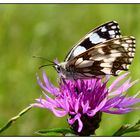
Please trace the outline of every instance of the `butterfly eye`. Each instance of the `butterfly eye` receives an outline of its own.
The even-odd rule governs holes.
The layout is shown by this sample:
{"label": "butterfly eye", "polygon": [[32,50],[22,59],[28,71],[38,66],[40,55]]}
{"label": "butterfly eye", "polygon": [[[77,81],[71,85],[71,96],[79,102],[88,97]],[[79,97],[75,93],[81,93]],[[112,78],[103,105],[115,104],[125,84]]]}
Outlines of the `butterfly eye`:
{"label": "butterfly eye", "polygon": [[61,71],[61,67],[58,65],[56,65],[55,68],[58,73],[62,72]]}

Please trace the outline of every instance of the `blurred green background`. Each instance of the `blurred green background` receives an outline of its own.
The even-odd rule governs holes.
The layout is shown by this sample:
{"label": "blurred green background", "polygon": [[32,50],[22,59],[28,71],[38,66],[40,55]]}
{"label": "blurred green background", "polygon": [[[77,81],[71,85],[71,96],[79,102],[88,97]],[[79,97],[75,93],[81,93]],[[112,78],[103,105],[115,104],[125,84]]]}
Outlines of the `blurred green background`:
{"label": "blurred green background", "polygon": [[[40,97],[41,93],[41,89],[38,85],[35,75],[39,66],[46,63],[45,61],[32,58],[33,55],[45,57],[51,60],[58,58],[58,60],[62,61],[72,46],[89,31],[93,28],[108,21],[115,20],[119,23],[123,35],[132,35],[136,37],[137,41],[137,46],[135,58],[130,68],[132,80],[140,78],[140,55],[140,4],[21,4],[1,4],[0,7],[0,127],[8,120],[30,104],[34,102],[34,99]],[[49,111],[45,109],[34,108],[22,117],[6,131],[1,134],[1,136],[37,136],[33,133],[39,129],[48,128],[68,127],[67,121],[67,117],[61,118],[57,118]],[[122,124],[129,123],[135,123],[140,117],[140,110],[124,115],[117,115],[103,114],[100,127],[96,132],[98,136],[109,136],[119,128]],[[56,79],[57,75],[54,69],[50,67],[46,67],[45,70],[50,80],[56,85],[57,85]],[[140,82],[129,90],[129,94],[132,95],[136,93],[140,88]],[[137,135],[140,136],[139,132],[126,135],[133,136]]]}

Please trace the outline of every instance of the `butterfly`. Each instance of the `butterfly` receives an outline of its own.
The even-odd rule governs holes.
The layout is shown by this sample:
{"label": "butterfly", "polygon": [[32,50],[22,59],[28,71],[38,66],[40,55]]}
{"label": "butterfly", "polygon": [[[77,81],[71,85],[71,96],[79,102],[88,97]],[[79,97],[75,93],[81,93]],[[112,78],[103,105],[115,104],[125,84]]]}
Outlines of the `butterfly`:
{"label": "butterfly", "polygon": [[103,76],[107,75],[111,75],[116,76],[121,72],[123,71],[127,71],[134,57],[135,51],[135,38],[132,36],[123,36],[121,35],[119,26],[117,22],[115,21],[110,21],[94,29],[88,33],[75,45],[74,46],[67,55],[64,61],[65,62],[57,63],[55,61],[55,66],[54,66],[56,70],[63,78],[68,79],[86,79]]}

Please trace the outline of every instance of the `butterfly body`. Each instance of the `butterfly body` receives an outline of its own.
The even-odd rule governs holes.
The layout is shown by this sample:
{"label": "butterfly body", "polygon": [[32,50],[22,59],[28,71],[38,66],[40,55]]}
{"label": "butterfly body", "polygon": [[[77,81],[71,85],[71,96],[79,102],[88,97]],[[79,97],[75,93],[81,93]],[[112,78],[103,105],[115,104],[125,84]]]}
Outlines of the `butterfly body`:
{"label": "butterfly body", "polygon": [[128,67],[131,63],[134,57],[135,51],[135,38],[131,36],[123,36],[122,38],[119,28],[118,23],[114,21],[111,21],[100,26],[90,32],[75,45],[68,54],[65,59],[64,62],[56,64],[55,68],[60,75],[64,78],[69,79],[86,79],[95,77],[99,77],[107,75],[110,75],[117,76],[119,72],[128,70]]}

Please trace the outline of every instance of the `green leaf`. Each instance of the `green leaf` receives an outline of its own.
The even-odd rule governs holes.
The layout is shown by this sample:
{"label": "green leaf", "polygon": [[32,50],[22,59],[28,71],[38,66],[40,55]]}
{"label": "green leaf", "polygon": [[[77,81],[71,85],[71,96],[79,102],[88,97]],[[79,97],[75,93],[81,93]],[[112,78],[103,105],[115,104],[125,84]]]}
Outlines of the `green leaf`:
{"label": "green leaf", "polygon": [[133,132],[140,131],[140,119],[136,124],[132,125],[129,124],[123,125],[112,135],[114,136],[121,136],[127,133]]}
{"label": "green leaf", "polygon": [[67,128],[55,128],[53,129],[43,129],[36,132],[35,133],[39,135],[48,136],[59,136],[72,135],[70,136],[74,135],[73,131],[71,129]]}

